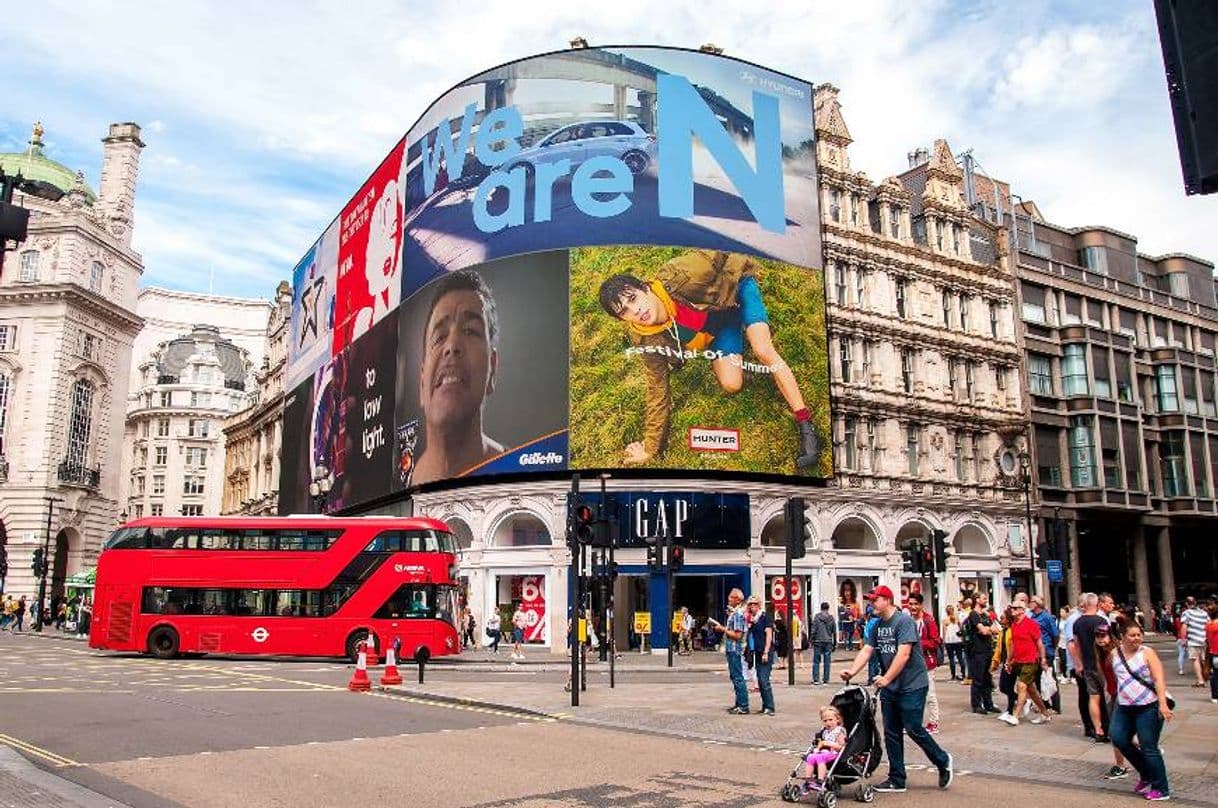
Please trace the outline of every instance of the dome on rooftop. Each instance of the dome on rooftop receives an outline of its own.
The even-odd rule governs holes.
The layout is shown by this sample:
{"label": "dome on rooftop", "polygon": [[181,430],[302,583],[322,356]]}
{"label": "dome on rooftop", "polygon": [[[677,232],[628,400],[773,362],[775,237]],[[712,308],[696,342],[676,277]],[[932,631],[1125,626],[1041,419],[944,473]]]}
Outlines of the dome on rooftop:
{"label": "dome on rooftop", "polygon": [[0,153],[0,169],[9,176],[22,175],[23,181],[18,187],[19,191],[55,202],[79,184],[86,197],[91,201],[96,199],[95,193],[84,183],[82,174],[45,155],[42,137],[44,130],[40,123],[35,123],[27,150],[16,153]]}
{"label": "dome on rooftop", "polygon": [[245,357],[242,349],[220,335],[219,329],[211,325],[202,324],[194,326],[192,332],[164,343],[157,360],[158,375],[180,378],[187,364],[197,360],[217,365],[222,372],[225,384],[229,389],[245,390]]}

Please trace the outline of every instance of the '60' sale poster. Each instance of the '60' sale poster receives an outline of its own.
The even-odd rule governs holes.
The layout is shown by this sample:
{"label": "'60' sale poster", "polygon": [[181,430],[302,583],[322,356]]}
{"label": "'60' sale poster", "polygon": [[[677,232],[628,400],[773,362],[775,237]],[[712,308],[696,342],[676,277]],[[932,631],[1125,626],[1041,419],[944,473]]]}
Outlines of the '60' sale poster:
{"label": "'60' sale poster", "polygon": [[544,642],[547,634],[547,624],[545,590],[545,576],[520,576],[515,579],[515,598],[519,601],[526,620],[525,631],[525,642]]}

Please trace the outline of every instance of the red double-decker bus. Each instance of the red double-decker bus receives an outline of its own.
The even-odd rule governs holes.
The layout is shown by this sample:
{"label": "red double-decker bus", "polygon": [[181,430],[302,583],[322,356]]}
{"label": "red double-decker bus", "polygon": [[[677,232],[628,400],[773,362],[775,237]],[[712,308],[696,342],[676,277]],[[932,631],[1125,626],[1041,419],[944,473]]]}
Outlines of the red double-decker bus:
{"label": "red double-decker bus", "polygon": [[403,659],[430,658],[459,652],[455,543],[445,523],[429,518],[356,517],[210,518],[145,518],[124,524],[109,539],[98,562],[90,646],[99,649],[146,652],[165,659],[182,654],[239,654],[356,657],[358,644],[372,633],[381,651],[400,637]]}

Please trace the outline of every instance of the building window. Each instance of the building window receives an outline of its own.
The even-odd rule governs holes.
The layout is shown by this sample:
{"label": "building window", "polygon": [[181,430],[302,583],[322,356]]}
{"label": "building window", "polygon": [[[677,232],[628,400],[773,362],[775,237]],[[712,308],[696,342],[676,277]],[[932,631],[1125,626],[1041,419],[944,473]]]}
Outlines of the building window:
{"label": "building window", "polygon": [[132,476],[133,486],[136,494],[142,495],[145,490],[145,477],[141,475]]}
{"label": "building window", "polygon": [[158,437],[168,437],[170,433],[170,420],[167,418],[161,418],[157,420],[157,429],[156,433]]}
{"label": "building window", "polygon": [[131,506],[131,517],[134,519],[142,518],[144,514],[144,507],[142,503],[138,503]]}
{"label": "building window", "polygon": [[1063,395],[1067,397],[1088,395],[1089,391],[1087,373],[1085,348],[1084,344],[1068,344],[1063,347],[1063,354],[1061,365]]}
{"label": "building window", "polygon": [[1186,299],[1190,297],[1189,276],[1182,272],[1173,272],[1168,275],[1170,294],[1175,297]]}
{"label": "building window", "polygon": [[8,352],[15,351],[17,347],[16,341],[17,333],[17,325],[0,325],[0,352]]}
{"label": "building window", "polygon": [[830,198],[830,214],[833,222],[841,222],[841,193],[836,189],[831,189],[829,194]]}
{"label": "building window", "polygon": [[204,491],[204,478],[197,476],[188,476],[184,478],[183,493],[186,495],[201,495]]}
{"label": "building window", "polygon": [[1089,488],[1096,487],[1095,450],[1091,416],[1075,416],[1070,418],[1070,425],[1068,435],[1072,486],[1076,488]]}
{"label": "building window", "polygon": [[79,356],[87,360],[94,361],[98,360],[100,353],[100,338],[86,331],[82,330],[78,332],[78,339],[77,352]]}
{"label": "building window", "polygon": [[1131,403],[1134,401],[1130,354],[1118,351],[1113,355],[1118,399],[1123,402]]}
{"label": "building window", "polygon": [[192,505],[183,505],[181,508],[181,515],[189,517],[197,517],[203,515],[203,506],[198,504],[194,504]]}
{"label": "building window", "polygon": [[864,338],[861,342],[862,365],[861,372],[861,382],[865,385],[870,385],[873,354],[873,344],[871,340]]}
{"label": "building window", "polygon": [[988,305],[990,328],[992,338],[999,339],[999,305],[991,300]]}
{"label": "building window", "polygon": [[890,236],[894,239],[901,239],[900,213],[900,207],[892,206],[889,211]]}
{"label": "building window", "polygon": [[1060,455],[1060,437],[1058,429],[1051,427],[1038,427],[1035,430],[1037,473],[1037,483],[1041,486],[1061,487],[1062,483],[1062,473]]}
{"label": "building window", "polygon": [[1107,347],[1092,344],[1091,348],[1092,370],[1094,378],[1095,396],[1109,400],[1112,396],[1111,373],[1109,363],[1109,353]]}
{"label": "building window", "polygon": [[188,429],[188,433],[189,437],[200,438],[204,438],[208,437],[209,431],[209,422],[205,419],[190,419]]}
{"label": "building window", "polygon": [[906,432],[907,470],[910,476],[917,476],[919,472],[919,452],[920,426],[912,423],[907,425]]}
{"label": "building window", "polygon": [[961,247],[960,228],[956,225],[952,223],[951,229],[953,248],[953,253],[958,256],[961,254]]}
{"label": "building window", "polygon": [[159,406],[166,409],[172,405],[172,393],[168,391],[163,391],[159,393]]}
{"label": "building window", "polygon": [[163,503],[152,503],[150,506],[150,516],[155,517],[159,517],[163,516]]}
{"label": "building window", "polygon": [[941,295],[941,303],[943,323],[945,328],[951,329],[951,317],[952,307],[951,294],[950,290],[944,289]]}
{"label": "building window", "polygon": [[965,377],[965,400],[969,402],[973,402],[975,389],[974,384],[974,363],[970,360],[964,359]]}
{"label": "building window", "polygon": [[1186,440],[1183,432],[1165,432],[1160,445],[1161,465],[1165,497],[1188,496]]}
{"label": "building window", "polygon": [[936,249],[941,252],[942,252],[944,244],[944,225],[942,221],[936,219],[932,219],[936,235]]}
{"label": "building window", "polygon": [[895,304],[897,316],[903,319],[907,317],[906,305],[907,285],[907,280],[898,277],[895,281]]}
{"label": "building window", "polygon": [[861,308],[866,306],[867,298],[866,292],[867,290],[867,271],[860,267],[856,267],[855,272],[855,302],[857,306]]}
{"label": "building window", "polygon": [[167,465],[167,457],[168,449],[164,446],[158,446],[154,448],[154,465],[163,467],[163,466]]}
{"label": "building window", "polygon": [[39,279],[39,273],[40,253],[36,250],[28,250],[21,253],[20,260],[19,280],[23,282],[37,282]]}
{"label": "building window", "polygon": [[962,430],[957,430],[954,434],[954,455],[955,473],[956,479],[962,482],[968,482],[968,466],[966,454],[966,433]]}
{"label": "building window", "polygon": [[1181,368],[1180,387],[1182,394],[1183,412],[1190,414],[1198,414],[1199,410],[1197,398],[1196,381],[1194,368],[1187,365]]}
{"label": "building window", "polygon": [[1107,275],[1106,252],[1102,247],[1089,246],[1080,250],[1080,262],[1083,267],[1092,272]]}
{"label": "building window", "polygon": [[193,407],[210,407],[212,404],[211,393],[207,391],[192,391],[190,405]]}
{"label": "building window", "polygon": [[969,310],[971,303],[971,296],[962,293],[959,298],[959,320],[961,330],[967,332],[969,329]]}
{"label": "building window", "polygon": [[847,289],[846,268],[843,264],[839,263],[834,266],[834,270],[836,301],[838,305],[845,306],[847,303]]}
{"label": "building window", "polygon": [[138,466],[142,467],[147,465],[148,457],[148,451],[147,447],[142,446],[138,448]]}
{"label": "building window", "polygon": [[850,197],[850,217],[852,225],[857,226],[859,222],[859,198],[857,194],[851,192]]}
{"label": "building window", "polygon": [[842,336],[839,340],[839,376],[842,382],[852,382],[851,371],[851,339]]}
{"label": "building window", "polygon": [[104,274],[104,266],[99,262],[92,262],[90,269],[89,286],[91,291],[99,293],[102,291],[102,287]]}
{"label": "building window", "polygon": [[1158,365],[1156,370],[1157,404],[1160,412],[1176,412],[1180,410],[1178,392],[1176,380],[1175,367],[1171,365]]}
{"label": "building window", "polygon": [[1005,366],[999,365],[994,365],[995,377],[995,387],[1000,392],[1005,392],[1007,385],[1007,376],[1008,370]]}
{"label": "building window", "polygon": [[72,384],[71,410],[66,461],[69,467],[77,470],[87,467],[93,414],[92,409],[94,394],[94,386],[88,381],[81,379]]}
{"label": "building window", "polygon": [[1216,409],[1215,391],[1214,382],[1215,378],[1213,373],[1209,371],[1200,371],[1200,392],[1201,414],[1210,417],[1214,417],[1218,416],[1218,409]]}
{"label": "building window", "polygon": [[844,420],[843,435],[843,468],[847,470],[855,470],[857,466],[857,419],[853,416],[846,416]]}
{"label": "building window", "polygon": [[188,447],[186,450],[186,465],[193,467],[205,467],[207,450],[201,447]]}
{"label": "building window", "polygon": [[958,360],[949,356],[947,360],[947,368],[948,374],[947,385],[948,395],[950,399],[954,401],[956,399],[958,386]]}
{"label": "building window", "polygon": [[11,378],[8,374],[0,373],[0,458],[6,457],[6,438],[7,410],[10,398],[11,388]]}
{"label": "building window", "polygon": [[1045,355],[1030,353],[1028,357],[1028,364],[1029,386],[1030,392],[1034,395],[1053,396],[1052,365],[1051,357]]}
{"label": "building window", "polygon": [[1021,288],[1022,294],[1022,318],[1026,321],[1041,324],[1047,324],[1046,307],[1046,289],[1042,287],[1024,284]]}
{"label": "building window", "polygon": [[165,492],[166,479],[164,475],[153,475],[152,482],[151,493],[155,495],[163,495]]}
{"label": "building window", "polygon": [[869,462],[869,468],[874,473],[878,472],[880,465],[880,458],[876,432],[876,425],[874,419],[868,419],[866,422],[867,447]]}
{"label": "building window", "polygon": [[903,391],[908,394],[913,392],[914,370],[914,359],[912,349],[906,348],[902,348],[900,352],[901,360],[901,367]]}
{"label": "building window", "polygon": [[973,433],[971,437],[971,454],[974,467],[974,480],[979,484],[983,482],[984,459],[982,455],[982,437],[981,433]]}

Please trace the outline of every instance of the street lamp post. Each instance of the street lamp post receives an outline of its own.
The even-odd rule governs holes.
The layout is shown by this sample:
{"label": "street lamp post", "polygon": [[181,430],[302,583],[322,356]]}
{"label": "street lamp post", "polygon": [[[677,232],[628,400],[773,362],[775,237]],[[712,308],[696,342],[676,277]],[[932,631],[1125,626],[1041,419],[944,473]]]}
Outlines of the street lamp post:
{"label": "street lamp post", "polygon": [[314,510],[324,514],[326,502],[328,495],[332,489],[333,483],[328,467],[320,464],[316,469],[309,488],[310,499]]}
{"label": "street lamp post", "polygon": [[1032,532],[1032,522],[1030,502],[1031,477],[1030,464],[1030,456],[1025,450],[1018,453],[1020,477],[1024,491],[1028,549],[1031,566],[1030,577],[1030,595],[1037,595],[1037,564],[1035,542]]}
{"label": "street lamp post", "polygon": [[49,567],[49,546],[54,504],[64,500],[54,497],[45,497],[48,509],[42,556],[42,564],[39,577],[38,614],[35,623],[34,630],[39,633],[43,630],[47,582],[47,575]]}

